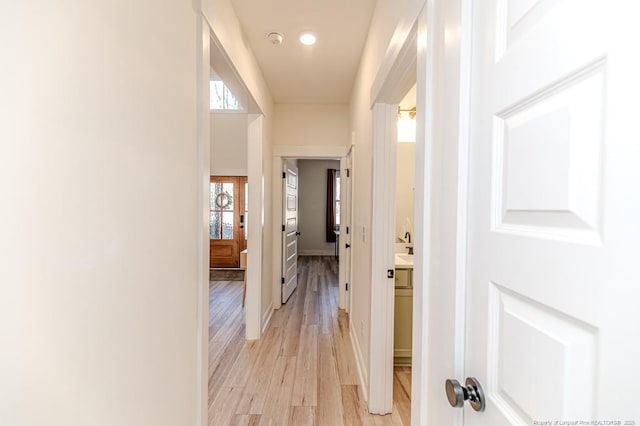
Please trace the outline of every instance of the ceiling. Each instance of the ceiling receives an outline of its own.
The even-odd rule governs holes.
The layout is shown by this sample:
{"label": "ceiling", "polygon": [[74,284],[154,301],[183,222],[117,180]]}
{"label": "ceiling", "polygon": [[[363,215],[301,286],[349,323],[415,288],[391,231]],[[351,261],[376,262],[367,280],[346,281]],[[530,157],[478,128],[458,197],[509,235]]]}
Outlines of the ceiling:
{"label": "ceiling", "polygon": [[417,103],[416,94],[416,85],[414,84],[413,86],[407,93],[401,102],[400,101],[399,107],[402,109],[410,109],[415,108]]}
{"label": "ceiling", "polygon": [[[352,89],[376,0],[231,0],[245,35],[255,55],[275,103],[348,103]],[[310,31],[317,35],[317,43],[312,46],[303,46],[297,38],[304,31]],[[281,45],[272,45],[266,35],[273,31],[281,33],[285,38]]]}

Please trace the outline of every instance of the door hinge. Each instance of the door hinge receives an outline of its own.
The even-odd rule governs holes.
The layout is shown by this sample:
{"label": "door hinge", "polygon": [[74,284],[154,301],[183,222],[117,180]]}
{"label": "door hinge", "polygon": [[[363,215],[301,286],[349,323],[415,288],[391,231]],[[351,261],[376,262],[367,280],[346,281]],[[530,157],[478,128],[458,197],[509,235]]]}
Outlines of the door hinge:
{"label": "door hinge", "polygon": [[282,174],[282,178],[285,179],[286,179],[286,174],[284,171]]}
{"label": "door hinge", "polygon": [[347,292],[349,289],[349,284],[347,283],[345,284],[346,290]]}
{"label": "door hinge", "polygon": [[283,232],[284,232],[286,228],[285,229],[285,225],[282,225],[282,228],[281,228]]}
{"label": "door hinge", "polygon": [[346,234],[349,234],[349,226],[347,226],[346,229]]}
{"label": "door hinge", "polygon": [[388,269],[387,272],[387,278],[394,278],[394,270],[392,269]]}
{"label": "door hinge", "polygon": [[351,177],[350,176],[350,169],[347,168],[346,170],[347,178]]}
{"label": "door hinge", "polygon": [[285,278],[283,277],[281,277],[281,284],[285,284]]}

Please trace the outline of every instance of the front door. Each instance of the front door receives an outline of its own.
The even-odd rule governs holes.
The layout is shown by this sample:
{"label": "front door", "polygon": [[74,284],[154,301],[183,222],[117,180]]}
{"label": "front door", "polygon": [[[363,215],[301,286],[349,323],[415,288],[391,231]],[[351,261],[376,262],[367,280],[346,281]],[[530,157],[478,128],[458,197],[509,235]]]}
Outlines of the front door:
{"label": "front door", "polygon": [[246,177],[239,177],[235,176],[227,177],[211,176],[210,181],[210,267],[240,267],[240,252],[246,248],[246,214],[245,195]]}
{"label": "front door", "polygon": [[296,165],[291,161],[287,160],[284,164],[283,181],[283,219],[284,223],[282,233],[283,246],[282,285],[282,298],[281,302],[285,303],[297,286],[297,256],[298,216],[298,170]]}
{"label": "front door", "polygon": [[636,43],[640,38],[636,1],[482,0],[474,4],[470,161],[470,181],[465,376],[475,376],[484,388],[487,404],[485,412],[476,413],[465,403],[464,425],[599,424],[640,424],[640,411],[635,395],[639,371],[640,333],[637,305],[640,295],[639,248],[640,234],[640,147],[638,109],[640,68]]}

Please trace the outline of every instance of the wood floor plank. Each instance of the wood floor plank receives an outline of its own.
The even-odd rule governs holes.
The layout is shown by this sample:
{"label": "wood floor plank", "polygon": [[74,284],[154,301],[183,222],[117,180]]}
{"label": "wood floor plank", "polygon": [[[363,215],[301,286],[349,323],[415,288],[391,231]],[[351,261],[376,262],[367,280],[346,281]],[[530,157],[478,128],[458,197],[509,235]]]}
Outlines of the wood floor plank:
{"label": "wood floor plank", "polygon": [[357,367],[350,340],[349,333],[348,317],[344,311],[339,311],[338,318],[334,323],[333,335],[336,352],[338,371],[341,385],[359,385],[359,379]]}
{"label": "wood floor plank", "polygon": [[315,407],[308,407],[294,406],[292,408],[290,417],[287,425],[296,426],[313,426],[316,424],[315,417]]}
{"label": "wood floor plank", "polygon": [[363,405],[360,398],[357,385],[343,385],[341,388],[342,403],[344,411],[344,416],[343,420],[345,425],[364,425],[364,414]]}
{"label": "wood floor plank", "polygon": [[242,349],[246,345],[245,340],[245,328],[243,323],[237,330],[236,334],[229,341],[220,357],[218,357],[216,362],[209,366],[209,400],[214,400],[227,377],[228,376]]}
{"label": "wood floor plank", "polygon": [[282,356],[287,357],[296,356],[298,349],[300,333],[303,320],[304,303],[307,284],[305,281],[300,281],[296,290],[289,300],[290,305],[289,306],[290,312],[288,317],[284,324],[284,339],[282,349]]}
{"label": "wood floor plank", "polygon": [[398,380],[409,397],[411,397],[411,367],[394,367],[394,380]]}
{"label": "wood floor plank", "polygon": [[316,415],[318,424],[327,425],[338,425],[342,424],[343,414],[344,410],[342,404],[341,390],[337,371],[335,354],[332,337],[326,334],[320,334],[318,338],[318,351],[319,355],[318,370],[318,401]]}
{"label": "wood floor plank", "polygon": [[318,325],[302,326],[301,337],[301,342],[297,356],[296,375],[294,381],[292,401],[292,406],[317,406],[317,400],[318,349]]}
{"label": "wood floor plank", "polygon": [[241,320],[237,318],[230,320],[228,329],[219,332],[210,340],[208,349],[209,357],[209,367],[210,369],[220,361],[219,359],[225,350],[232,342],[233,337],[239,332],[240,328],[243,328],[244,326]]}
{"label": "wood floor plank", "polygon": [[259,425],[260,420],[261,416],[259,415],[235,415],[232,419],[230,425],[233,426],[255,426]]}
{"label": "wood floor plank", "polygon": [[333,330],[333,320],[331,298],[327,293],[329,292],[329,288],[324,277],[320,277],[319,284],[319,298],[318,296],[320,307],[319,309],[320,311],[319,319],[320,331],[321,334],[331,334]]}
{"label": "wood floor plank", "polygon": [[288,421],[290,413],[293,383],[296,365],[296,357],[278,357],[275,364],[274,373],[267,393],[269,397],[266,401],[260,421],[260,425],[285,425]]}
{"label": "wood floor plank", "polygon": [[335,257],[300,257],[298,268],[298,286],[287,303],[274,313],[270,325],[261,339],[256,341],[244,341],[244,311],[241,307],[242,284],[228,281],[210,283],[210,316],[209,425],[250,425],[265,424],[298,426],[303,425],[337,426],[342,425],[410,425],[411,368],[399,368],[394,371],[394,400],[393,413],[385,416],[370,415],[359,382],[356,365],[350,342],[348,314],[338,309],[338,267]]}
{"label": "wood floor plank", "polygon": [[250,379],[245,387],[244,393],[237,408],[236,414],[262,414],[263,409],[267,396],[268,386],[271,380],[274,370],[275,363],[283,340],[281,328],[272,328],[263,339],[258,356],[253,367],[250,371]]}
{"label": "wood floor plank", "polygon": [[303,325],[317,325],[319,322],[318,308],[319,310],[318,301],[318,292],[308,289],[305,296],[305,302],[303,312]]}
{"label": "wood floor plank", "polygon": [[[251,374],[258,356],[261,345],[259,341],[245,341],[232,364],[228,375],[224,383],[225,385],[234,387],[245,386],[252,377]],[[267,338],[272,336],[265,336],[265,342]],[[278,331],[275,329],[274,333]]]}
{"label": "wood floor plank", "polygon": [[394,397],[394,403],[398,413],[403,423],[409,425],[411,417],[411,383],[410,368],[404,367],[395,367],[394,370],[393,393]]}
{"label": "wood floor plank", "polygon": [[228,425],[235,416],[234,410],[237,405],[243,392],[243,387],[233,387],[223,386],[220,391],[217,397],[214,399],[209,408],[209,426],[217,426]]}

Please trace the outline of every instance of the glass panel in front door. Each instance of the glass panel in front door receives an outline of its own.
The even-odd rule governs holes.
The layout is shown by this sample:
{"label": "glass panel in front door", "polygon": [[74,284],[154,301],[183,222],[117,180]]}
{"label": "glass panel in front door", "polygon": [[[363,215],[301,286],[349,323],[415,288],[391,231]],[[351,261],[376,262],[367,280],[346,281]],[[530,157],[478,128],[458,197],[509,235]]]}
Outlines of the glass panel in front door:
{"label": "glass panel in front door", "polygon": [[210,185],[210,239],[219,240],[219,239],[228,240],[234,239],[234,182],[212,182]]}

